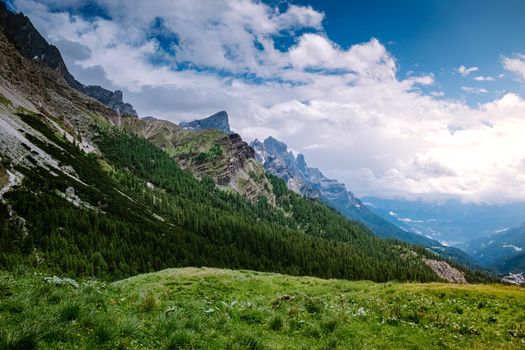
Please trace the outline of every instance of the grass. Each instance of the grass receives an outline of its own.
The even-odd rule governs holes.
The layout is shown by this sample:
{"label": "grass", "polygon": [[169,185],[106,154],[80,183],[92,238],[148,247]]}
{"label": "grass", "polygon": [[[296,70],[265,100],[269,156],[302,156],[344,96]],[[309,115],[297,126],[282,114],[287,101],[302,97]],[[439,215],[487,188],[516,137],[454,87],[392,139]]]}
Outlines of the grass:
{"label": "grass", "polygon": [[497,285],[405,284],[391,283],[381,284],[363,281],[324,280],[310,277],[292,277],[277,274],[200,268],[173,269],[137,276],[110,284],[93,280],[80,281],[80,288],[45,283],[42,275],[0,273],[0,348],[5,349],[200,349],[456,349],[521,349],[525,347],[525,288]]}

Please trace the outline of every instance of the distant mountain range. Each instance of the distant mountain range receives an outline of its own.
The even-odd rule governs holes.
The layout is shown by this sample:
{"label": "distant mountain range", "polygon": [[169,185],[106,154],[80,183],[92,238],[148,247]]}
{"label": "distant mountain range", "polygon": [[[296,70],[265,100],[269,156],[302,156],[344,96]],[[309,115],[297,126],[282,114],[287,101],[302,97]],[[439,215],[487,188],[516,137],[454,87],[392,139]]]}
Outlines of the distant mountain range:
{"label": "distant mountain range", "polygon": [[464,245],[464,250],[468,252],[485,265],[489,266],[502,273],[517,273],[525,271],[525,222],[520,225],[494,234],[487,237],[483,237],[469,242]]}
{"label": "distant mountain range", "polygon": [[407,229],[460,248],[471,241],[494,234],[519,225],[525,218],[525,203],[496,204],[492,205],[487,204],[465,203],[458,200],[449,200],[442,203],[434,203],[421,200],[389,199],[370,197],[366,197],[362,200],[368,204],[371,208],[385,219],[401,227]]}

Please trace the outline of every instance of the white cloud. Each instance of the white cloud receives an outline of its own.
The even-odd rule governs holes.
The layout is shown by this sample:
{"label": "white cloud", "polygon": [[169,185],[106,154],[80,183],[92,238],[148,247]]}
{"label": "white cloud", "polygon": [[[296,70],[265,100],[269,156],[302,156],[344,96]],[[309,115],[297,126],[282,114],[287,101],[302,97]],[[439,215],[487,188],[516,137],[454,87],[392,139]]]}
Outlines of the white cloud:
{"label": "white cloud", "polygon": [[461,86],[461,90],[468,93],[479,94],[483,94],[488,93],[488,90],[484,89],[485,88],[480,88],[463,86],[462,88]]}
{"label": "white cloud", "polygon": [[508,71],[515,74],[521,79],[525,80],[525,54],[516,54],[515,56],[511,58],[507,57],[504,57],[502,61],[503,67]]}
{"label": "white cloud", "polygon": [[468,68],[463,65],[462,65],[456,69],[456,72],[460,73],[463,76],[468,76],[470,73],[475,72],[479,70],[479,68],[474,66]]}
{"label": "white cloud", "polygon": [[[271,135],[288,143],[291,149],[303,150],[310,164],[343,181],[359,195],[404,196],[421,196],[427,198],[457,197],[472,201],[508,201],[525,199],[524,157],[525,103],[517,94],[508,94],[491,102],[471,108],[462,101],[443,98],[443,92],[437,90],[426,95],[421,87],[434,84],[434,76],[429,74],[400,79],[396,60],[377,38],[345,48],[333,42],[323,30],[323,14],[310,7],[292,5],[282,12],[261,2],[242,0],[207,1],[181,0],[156,0],[155,7],[144,1],[97,0],[113,20],[99,18],[88,20],[66,13],[66,8],[50,12],[45,5],[29,0],[16,0],[16,6],[27,13],[45,36],[65,50],[66,59],[74,75],[85,77],[95,71],[98,78],[123,89],[127,100],[133,103],[141,115],[152,115],[177,121],[200,117],[225,109],[230,115],[232,127],[248,140]],[[156,18],[162,18],[165,32],[176,33],[177,40],[172,43],[175,55],[168,55],[157,40],[147,37]],[[281,37],[293,40],[292,46],[276,48]],[[460,66],[457,71],[465,76],[479,69]],[[83,45],[82,54],[67,54],[74,45]],[[465,92],[487,93],[484,89],[465,87]],[[159,63],[150,57],[163,58]]]}
{"label": "white cloud", "polygon": [[304,150],[309,150],[322,148],[327,147],[325,144],[321,144],[313,143],[315,144],[310,144],[303,147]]}
{"label": "white cloud", "polygon": [[474,80],[479,81],[494,81],[495,79],[493,77],[489,76],[477,76],[473,78]]}

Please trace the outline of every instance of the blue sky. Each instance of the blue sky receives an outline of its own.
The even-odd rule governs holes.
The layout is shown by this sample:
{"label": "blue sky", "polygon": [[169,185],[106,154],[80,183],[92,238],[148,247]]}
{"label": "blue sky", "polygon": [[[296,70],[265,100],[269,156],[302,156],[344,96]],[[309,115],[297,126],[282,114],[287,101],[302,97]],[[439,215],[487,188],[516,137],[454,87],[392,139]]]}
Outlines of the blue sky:
{"label": "blue sky", "polygon": [[[507,74],[505,78],[493,81],[479,82],[471,79],[476,76],[488,76],[496,78],[501,74],[506,73],[498,63],[503,56],[509,56],[524,50],[525,24],[525,2],[518,0],[486,1],[418,0],[336,1],[292,1],[297,4],[310,5],[326,14],[324,27],[329,37],[343,47],[368,40],[372,37],[378,38],[397,59],[401,75],[411,72],[435,74],[437,86],[450,97],[465,98],[467,102],[474,104],[487,101],[509,90],[525,92],[523,85],[512,76]],[[463,78],[460,74],[454,74],[454,70],[462,65],[480,68],[475,73]],[[485,88],[490,93],[482,94],[469,94],[461,90],[462,86]]]}
{"label": "blue sky", "polygon": [[60,49],[70,71],[81,82],[123,90],[125,99],[133,104],[141,116],[151,115],[177,122],[204,117],[220,110],[229,111],[231,127],[247,140],[272,136],[285,142],[297,153],[304,153],[310,165],[343,182],[358,195],[398,196],[434,200],[452,198],[477,202],[525,201],[525,43],[524,1],[345,1],[165,0],[146,1],[134,0],[11,0],[12,6],[28,15],[42,34]]}

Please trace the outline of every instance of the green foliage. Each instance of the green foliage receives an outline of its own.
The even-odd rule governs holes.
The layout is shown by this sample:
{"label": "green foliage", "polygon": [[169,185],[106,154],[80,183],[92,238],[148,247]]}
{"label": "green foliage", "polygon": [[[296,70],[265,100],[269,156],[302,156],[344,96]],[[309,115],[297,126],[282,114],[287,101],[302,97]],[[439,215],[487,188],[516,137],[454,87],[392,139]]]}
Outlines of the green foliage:
{"label": "green foliage", "polygon": [[221,157],[223,153],[221,146],[215,144],[206,152],[201,152],[196,156],[193,159],[194,162],[198,164],[201,163],[208,161],[208,160],[213,162],[214,161]]}

